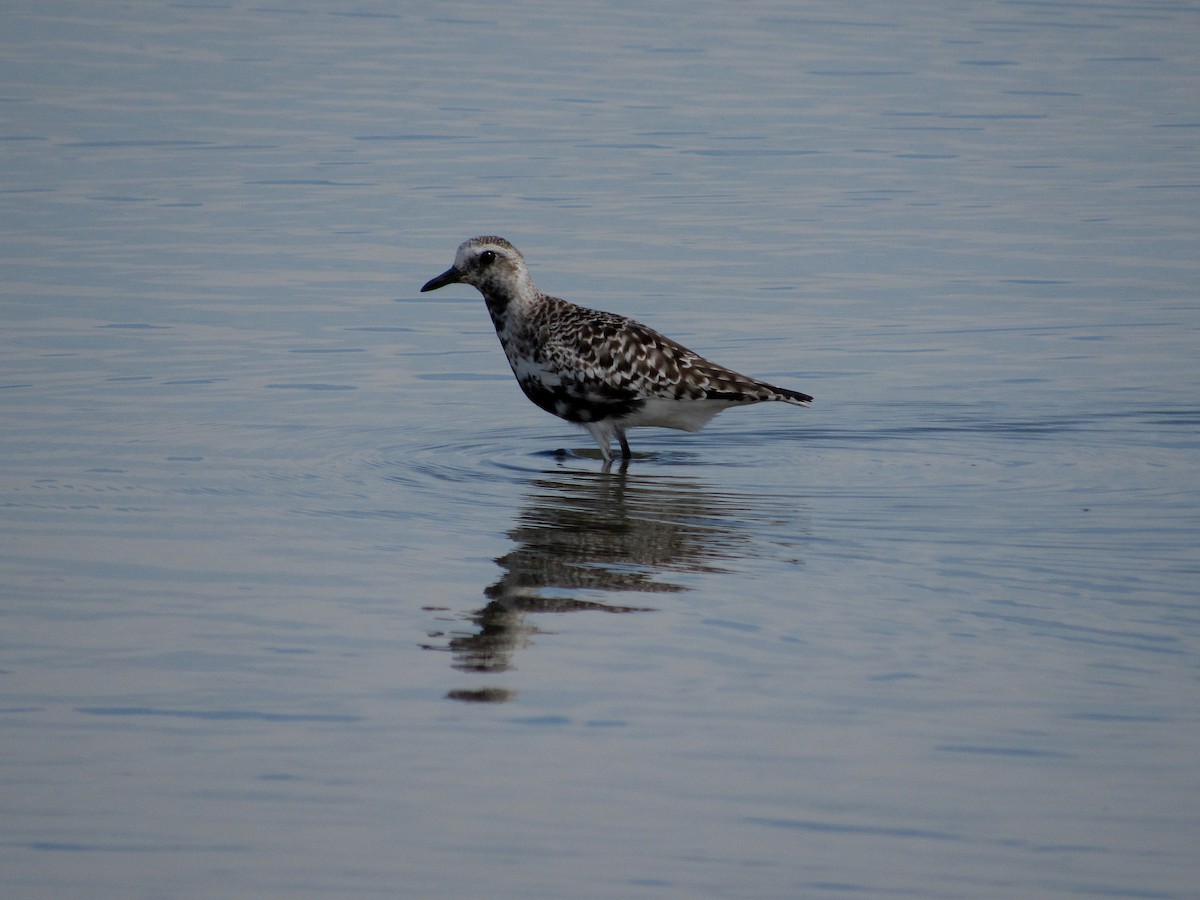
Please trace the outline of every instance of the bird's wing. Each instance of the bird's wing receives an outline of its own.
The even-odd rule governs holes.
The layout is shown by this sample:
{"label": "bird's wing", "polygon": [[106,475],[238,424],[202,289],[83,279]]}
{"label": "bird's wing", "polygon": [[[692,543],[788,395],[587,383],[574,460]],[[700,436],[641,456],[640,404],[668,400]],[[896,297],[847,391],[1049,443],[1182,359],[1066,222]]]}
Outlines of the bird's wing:
{"label": "bird's wing", "polygon": [[770,399],[770,386],[709,361],[675,341],[640,323],[619,315],[581,308],[564,303],[559,309],[554,326],[545,330],[543,337],[545,358],[565,378],[568,374],[581,390],[598,397],[659,398],[682,400],[714,399],[735,402]]}

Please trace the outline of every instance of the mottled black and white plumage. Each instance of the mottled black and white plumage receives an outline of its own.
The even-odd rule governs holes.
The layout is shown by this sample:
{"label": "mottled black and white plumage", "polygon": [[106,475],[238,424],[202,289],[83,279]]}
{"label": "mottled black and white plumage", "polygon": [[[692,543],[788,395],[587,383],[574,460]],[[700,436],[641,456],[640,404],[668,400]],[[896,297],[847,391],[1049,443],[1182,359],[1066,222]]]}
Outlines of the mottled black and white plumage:
{"label": "mottled black and white plumage", "polygon": [[421,287],[423,293],[455,283],[471,284],[482,293],[498,336],[516,378],[527,397],[542,409],[587,429],[597,442],[606,463],[612,460],[611,439],[617,437],[623,459],[631,458],[626,432],[631,427],[653,426],[695,431],[727,407],[777,400],[806,407],[813,397],[751,378],[710,362],[682,345],[627,317],[583,307],[541,293],[532,280],[521,253],[504,238],[481,235],[459,245],[453,266]]}

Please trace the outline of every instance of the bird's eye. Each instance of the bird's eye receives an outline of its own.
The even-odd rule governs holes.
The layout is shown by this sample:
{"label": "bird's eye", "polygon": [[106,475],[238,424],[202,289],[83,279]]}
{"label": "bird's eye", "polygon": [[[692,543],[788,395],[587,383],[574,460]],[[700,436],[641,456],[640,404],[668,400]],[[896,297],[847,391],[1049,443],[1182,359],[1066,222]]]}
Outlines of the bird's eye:
{"label": "bird's eye", "polygon": [[485,265],[491,265],[496,259],[496,253],[491,250],[485,250],[480,255],[480,261]]}

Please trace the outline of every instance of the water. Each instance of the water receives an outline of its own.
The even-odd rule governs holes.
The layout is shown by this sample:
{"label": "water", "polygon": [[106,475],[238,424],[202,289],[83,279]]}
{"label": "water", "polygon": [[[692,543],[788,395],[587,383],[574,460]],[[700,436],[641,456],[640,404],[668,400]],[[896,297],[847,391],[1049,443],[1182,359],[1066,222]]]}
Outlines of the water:
{"label": "water", "polygon": [[[425,12],[384,5],[47,4],[8,11],[0,43],[2,606],[0,884],[18,897],[1192,897],[1200,880],[1199,664],[1200,284],[1200,8],[1186,4],[676,4],[453,4]],[[418,295],[465,237],[490,231],[515,241],[545,290],[640,318],[724,363],[817,396],[812,407],[728,411],[698,435],[636,430],[629,469],[604,475],[590,438],[528,405],[512,382],[480,301],[468,288]]]}

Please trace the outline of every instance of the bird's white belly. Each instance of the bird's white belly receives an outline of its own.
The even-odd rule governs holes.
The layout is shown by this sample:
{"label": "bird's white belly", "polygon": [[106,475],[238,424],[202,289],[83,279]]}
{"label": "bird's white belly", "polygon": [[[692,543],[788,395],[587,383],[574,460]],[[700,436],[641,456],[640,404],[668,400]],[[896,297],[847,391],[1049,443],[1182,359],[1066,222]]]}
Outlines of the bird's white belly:
{"label": "bird's white belly", "polygon": [[731,401],[702,399],[688,400],[678,400],[663,398],[648,398],[642,407],[622,420],[621,424],[625,427],[663,427],[692,432],[700,430],[710,419],[723,410],[737,404]]}

